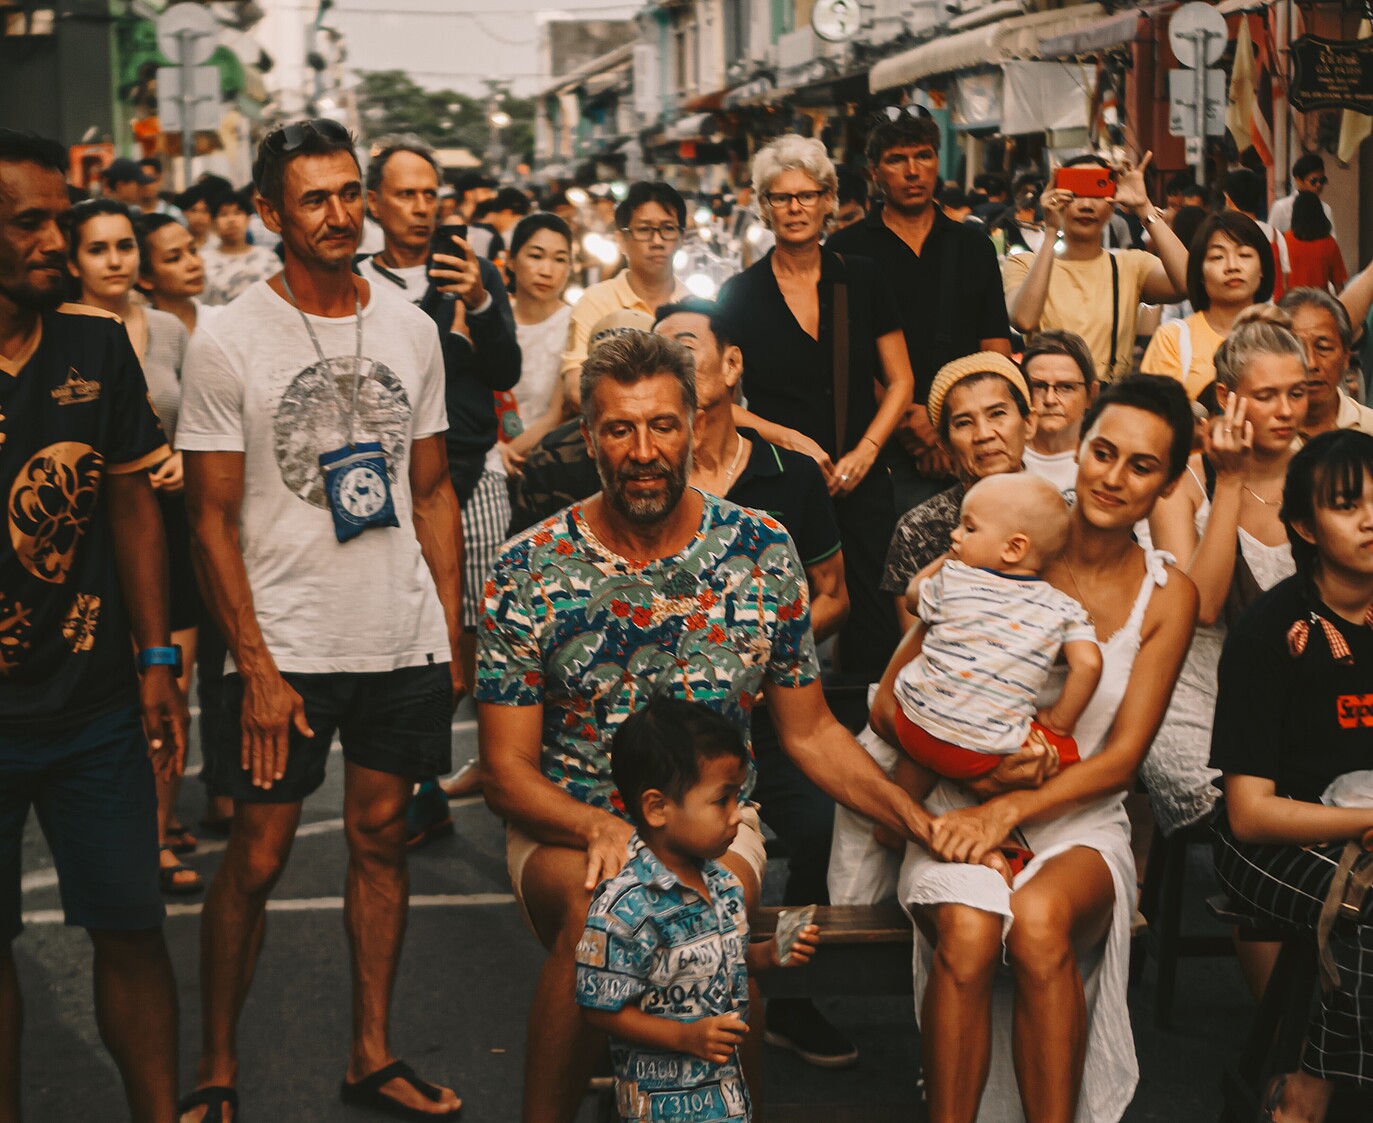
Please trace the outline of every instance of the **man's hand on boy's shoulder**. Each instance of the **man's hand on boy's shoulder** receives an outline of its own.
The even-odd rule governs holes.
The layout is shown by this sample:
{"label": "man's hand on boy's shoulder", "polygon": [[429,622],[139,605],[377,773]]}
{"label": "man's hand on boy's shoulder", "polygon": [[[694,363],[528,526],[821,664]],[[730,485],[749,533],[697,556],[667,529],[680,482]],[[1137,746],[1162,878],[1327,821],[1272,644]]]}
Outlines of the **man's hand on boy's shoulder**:
{"label": "man's hand on boy's shoulder", "polygon": [[748,1027],[738,1014],[730,1013],[681,1024],[679,1051],[714,1064],[724,1064],[729,1062],[747,1034]]}
{"label": "man's hand on boy's shoulder", "polygon": [[634,830],[633,825],[607,812],[600,815],[587,835],[587,874],[584,888],[589,891],[593,890],[603,881],[613,877],[623,868],[628,856],[627,849]]}

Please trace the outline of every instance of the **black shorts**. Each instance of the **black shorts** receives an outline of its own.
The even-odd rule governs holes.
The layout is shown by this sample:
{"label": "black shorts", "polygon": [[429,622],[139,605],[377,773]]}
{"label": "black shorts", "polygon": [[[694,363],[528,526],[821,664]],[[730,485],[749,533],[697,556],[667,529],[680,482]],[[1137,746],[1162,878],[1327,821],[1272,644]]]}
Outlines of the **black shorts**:
{"label": "black shorts", "polygon": [[155,781],[138,708],[127,707],[75,728],[44,735],[0,735],[0,944],[10,941],[21,932],[21,852],[24,824],[32,805],[55,861],[65,924],[96,930],[135,931],[159,927],[165,914],[158,881],[159,864]]}
{"label": "black shorts", "polygon": [[[207,781],[215,793],[254,803],[298,803],[323,784],[332,739],[337,731],[346,761],[377,771],[411,778],[443,774],[451,769],[452,684],[447,662],[374,673],[283,673],[283,678],[302,698],[313,738],[306,738],[292,728],[284,776],[267,789],[253,786],[250,771],[241,767],[241,744],[237,738],[205,745]],[[241,676],[234,672],[224,679],[224,701],[231,728],[240,729],[244,691]]]}

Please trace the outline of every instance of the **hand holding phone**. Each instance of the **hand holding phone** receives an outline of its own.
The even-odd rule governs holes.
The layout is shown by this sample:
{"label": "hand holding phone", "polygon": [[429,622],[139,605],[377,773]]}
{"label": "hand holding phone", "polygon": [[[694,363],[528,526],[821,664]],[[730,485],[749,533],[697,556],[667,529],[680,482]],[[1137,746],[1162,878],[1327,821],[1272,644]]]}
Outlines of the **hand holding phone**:
{"label": "hand holding phone", "polygon": [[1112,169],[1094,165],[1079,165],[1059,168],[1055,171],[1054,185],[1056,190],[1070,192],[1074,197],[1091,198],[1114,198],[1117,190],[1116,175]]}

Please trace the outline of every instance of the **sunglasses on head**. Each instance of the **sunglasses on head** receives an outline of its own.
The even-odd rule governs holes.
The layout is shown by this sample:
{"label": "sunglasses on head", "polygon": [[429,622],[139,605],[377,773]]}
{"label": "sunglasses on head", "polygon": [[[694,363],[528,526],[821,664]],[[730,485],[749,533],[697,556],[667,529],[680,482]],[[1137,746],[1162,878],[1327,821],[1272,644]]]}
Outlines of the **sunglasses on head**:
{"label": "sunglasses on head", "polygon": [[282,126],[268,135],[263,142],[266,149],[278,155],[287,154],[300,148],[311,134],[324,139],[337,142],[351,142],[351,137],[346,127],[337,121],[329,118],[316,118]]}
{"label": "sunglasses on head", "polygon": [[913,103],[902,106],[888,106],[878,109],[873,117],[876,123],[896,123],[903,117],[909,117],[915,119],[931,119],[932,115],[927,107]]}

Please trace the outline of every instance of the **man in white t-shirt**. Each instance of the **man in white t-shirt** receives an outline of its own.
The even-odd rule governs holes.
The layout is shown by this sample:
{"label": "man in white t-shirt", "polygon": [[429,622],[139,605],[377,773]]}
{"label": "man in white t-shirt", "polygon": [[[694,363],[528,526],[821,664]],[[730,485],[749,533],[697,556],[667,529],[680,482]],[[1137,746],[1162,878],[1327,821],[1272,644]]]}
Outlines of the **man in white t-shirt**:
{"label": "man in white t-shirt", "polygon": [[[1320,155],[1313,153],[1305,153],[1294,162],[1291,169],[1294,189],[1291,194],[1275,201],[1270,211],[1269,220],[1274,229],[1280,235],[1291,229],[1293,207],[1299,193],[1306,192],[1321,196],[1328,182],[1324,161]],[[1337,237],[1334,225],[1332,207],[1322,200],[1322,207],[1331,224],[1331,237]]]}
{"label": "man in white t-shirt", "polygon": [[1096,396],[1099,386],[1092,356],[1082,338],[1067,331],[1049,330],[1038,334],[1022,358],[1022,369],[1031,393],[1031,405],[1039,418],[1034,435],[1022,454],[1025,471],[1050,481],[1071,507],[1076,495],[1077,453],[1083,417]]}
{"label": "man in white t-shirt", "polygon": [[215,786],[236,801],[231,843],[206,900],[202,968],[204,1041],[194,1094],[182,1102],[182,1123],[237,1116],[235,1027],[258,952],[266,900],[284,868],[306,796],[321,786],[334,732],[342,742],[345,773],[344,822],[349,851],[345,911],[355,982],[353,1039],[342,1096],[347,1101],[388,1111],[403,1106],[451,1116],[461,1103],[452,1091],[427,1085],[389,1051],[389,1005],[406,917],[405,813],[414,778],[449,768],[452,702],[465,688],[456,656],[461,566],[457,505],[445,468],[443,435],[447,427],[440,342],[432,320],[393,293],[352,272],[363,216],[363,187],[350,133],[335,121],[319,119],[280,127],[263,140],[254,167],[259,213],[284,242],[284,272],[254,285],[195,335],[186,359],[177,445],[184,451],[187,499],[208,606],[230,649],[225,698],[243,741],[206,757]]}

